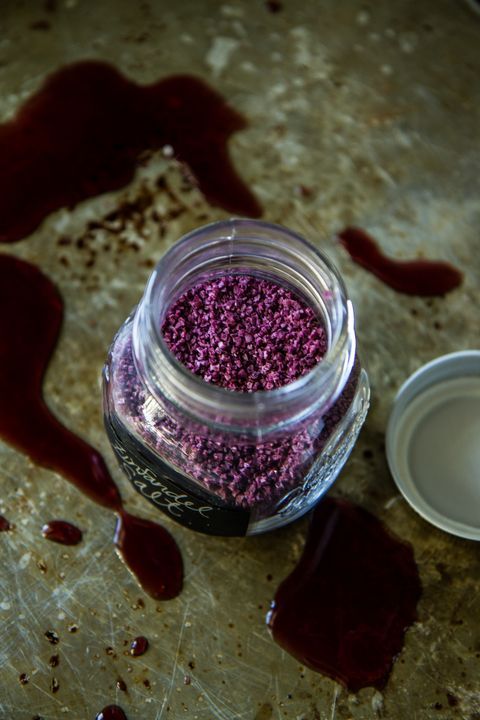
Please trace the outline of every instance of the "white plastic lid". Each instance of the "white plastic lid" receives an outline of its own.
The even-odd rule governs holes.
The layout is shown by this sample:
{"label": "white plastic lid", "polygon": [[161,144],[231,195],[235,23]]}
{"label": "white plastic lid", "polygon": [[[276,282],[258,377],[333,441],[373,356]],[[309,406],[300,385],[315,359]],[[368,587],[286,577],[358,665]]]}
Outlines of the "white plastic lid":
{"label": "white plastic lid", "polygon": [[461,537],[480,540],[480,349],[453,353],[440,357],[422,367],[404,383],[397,394],[387,428],[386,450],[389,467],[398,488],[412,507],[422,516],[437,527]]}

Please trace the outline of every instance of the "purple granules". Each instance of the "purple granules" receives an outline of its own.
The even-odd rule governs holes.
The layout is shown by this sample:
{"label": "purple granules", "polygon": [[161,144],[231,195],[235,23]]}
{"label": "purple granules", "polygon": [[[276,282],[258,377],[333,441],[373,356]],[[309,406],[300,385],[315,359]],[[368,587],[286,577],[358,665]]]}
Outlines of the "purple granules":
{"label": "purple granules", "polygon": [[281,285],[255,276],[231,274],[198,284],[182,295],[169,309],[162,327],[163,336],[170,350],[184,366],[206,381],[231,390],[252,392],[270,390],[289,384],[308,372],[321,360],[327,349],[326,331],[318,316],[303,300]]}
{"label": "purple granules", "polygon": [[[218,431],[182,417],[181,412],[171,414],[167,406],[154,400],[139,377],[132,354],[131,326],[128,322],[115,339],[112,361],[114,404],[122,420],[138,439],[228,506],[255,511],[257,518],[270,515],[279,501],[292,491],[301,487],[314,462],[350,408],[357,383],[358,371],[354,370],[343,392],[330,409],[271,438],[245,439],[233,433]],[[206,380],[234,391],[249,392],[279,387],[295,380],[320,362],[328,347],[324,324],[303,300],[287,289],[273,282],[247,275],[230,275],[199,284],[178,298],[168,311],[162,328],[168,347],[185,366]]]}

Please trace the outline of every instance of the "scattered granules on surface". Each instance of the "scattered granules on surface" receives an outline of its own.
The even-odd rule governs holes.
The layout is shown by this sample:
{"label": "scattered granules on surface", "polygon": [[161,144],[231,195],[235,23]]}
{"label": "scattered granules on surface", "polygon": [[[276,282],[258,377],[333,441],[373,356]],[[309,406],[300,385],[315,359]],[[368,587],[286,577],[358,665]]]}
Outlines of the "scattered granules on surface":
{"label": "scattered granules on surface", "polygon": [[266,0],[265,5],[268,10],[273,13],[277,13],[281,11],[283,8],[283,4],[278,0]]}
{"label": "scattered granules on surface", "polygon": [[6,532],[10,530],[11,530],[11,524],[8,519],[3,516],[0,515],[0,532]]}
{"label": "scattered granules on surface", "polygon": [[250,275],[226,275],[196,285],[181,296],[169,309],[162,327],[163,336],[169,348],[181,363],[208,382],[231,390],[252,392],[277,389],[294,381],[309,371],[322,359],[327,349],[327,339],[324,326],[312,308],[286,288],[274,282]]}
{"label": "scattered granules on surface", "polygon": [[47,630],[44,634],[45,638],[52,644],[54,645],[59,643],[59,637],[57,633],[53,630]]}
{"label": "scattered granules on surface", "polygon": [[52,693],[55,694],[59,691],[60,687],[60,684],[57,678],[53,677],[50,684],[50,688]]}
{"label": "scattered granules on surface", "polygon": [[122,678],[118,678],[116,682],[116,688],[121,691],[123,692],[127,692],[128,690],[127,685],[123,679]]}

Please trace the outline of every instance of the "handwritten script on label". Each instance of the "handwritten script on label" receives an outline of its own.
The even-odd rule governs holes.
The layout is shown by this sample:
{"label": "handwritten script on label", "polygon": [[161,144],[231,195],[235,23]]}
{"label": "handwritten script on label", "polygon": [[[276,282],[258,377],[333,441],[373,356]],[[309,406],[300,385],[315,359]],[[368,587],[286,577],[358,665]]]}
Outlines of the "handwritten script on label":
{"label": "handwritten script on label", "polygon": [[[151,500],[159,507],[165,510],[175,517],[181,517],[184,511],[189,511],[200,515],[206,519],[209,513],[213,511],[213,506],[198,506],[186,494],[178,493],[170,489],[147,468],[140,467],[119,443],[114,443],[113,447],[117,452],[122,464],[123,469],[129,478],[144,497]],[[142,477],[157,489],[153,490],[148,487],[147,483],[142,481]]]}

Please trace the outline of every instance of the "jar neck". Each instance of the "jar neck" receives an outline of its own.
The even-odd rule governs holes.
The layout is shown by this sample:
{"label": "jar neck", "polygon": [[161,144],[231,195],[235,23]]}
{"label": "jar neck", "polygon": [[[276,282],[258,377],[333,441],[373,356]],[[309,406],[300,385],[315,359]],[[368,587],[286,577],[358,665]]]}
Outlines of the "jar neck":
{"label": "jar neck", "polygon": [[[264,222],[244,219],[233,219],[208,225],[186,235],[165,254],[153,272],[135,314],[133,326],[133,355],[140,377],[150,393],[163,405],[166,401],[192,420],[219,430],[251,434],[257,437],[282,430],[330,407],[342,390],[353,366],[355,354],[355,341],[353,309],[342,280],[331,262],[320,252],[300,236],[280,226]],[[328,339],[328,349],[322,360],[310,371],[292,383],[274,390],[247,393],[231,391],[209,383],[189,371],[169,350],[162,336],[161,328],[169,308],[176,299],[194,285],[219,276],[232,273],[255,275],[285,285],[304,298],[323,321]]]}

